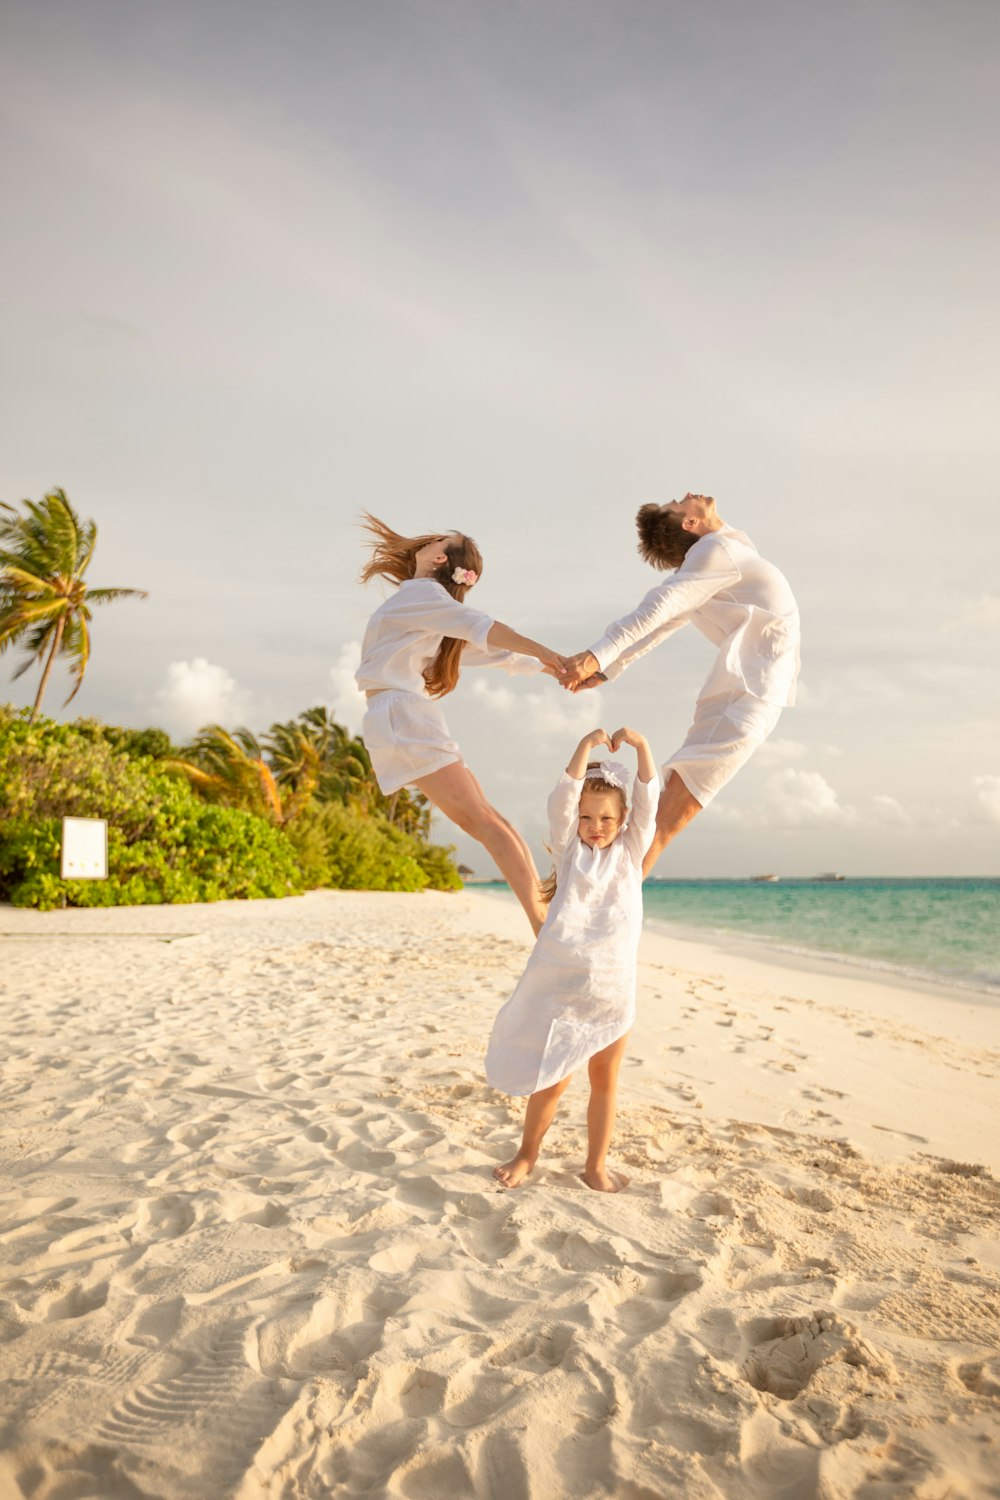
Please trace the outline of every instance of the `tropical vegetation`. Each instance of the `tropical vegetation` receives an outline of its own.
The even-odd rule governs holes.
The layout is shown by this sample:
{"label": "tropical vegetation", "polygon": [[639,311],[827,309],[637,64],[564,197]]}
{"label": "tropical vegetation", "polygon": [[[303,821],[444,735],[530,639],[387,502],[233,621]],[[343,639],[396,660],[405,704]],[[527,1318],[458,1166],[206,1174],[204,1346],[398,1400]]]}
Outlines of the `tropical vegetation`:
{"label": "tropical vegetation", "polygon": [[[0,900],[46,909],[60,904],[86,906],[281,896],[324,886],[389,890],[456,889],[462,884],[450,849],[428,843],[431,809],[419,794],[405,792],[387,800],[379,791],[363,741],[353,736],[323,708],[314,708],[258,737],[245,728],[204,727],[187,746],[176,747],[161,729],[128,729],[85,719],[62,725],[28,712],[0,707]],[[106,880],[62,880],[60,873],[61,817],[102,817],[108,820],[110,877]]]}
{"label": "tropical vegetation", "polygon": [[0,503],[0,653],[21,645],[27,657],[14,674],[15,680],[41,661],[42,673],[30,719],[37,718],[56,658],[66,658],[73,685],[67,703],[76,695],[84,679],[91,653],[90,630],[92,607],[128,597],[147,597],[144,591],[132,588],[90,588],[84,580],[96,547],[97,527],[93,520],[81,521],[62,489],[54,489],[39,502],[25,500],[23,514],[11,505]]}

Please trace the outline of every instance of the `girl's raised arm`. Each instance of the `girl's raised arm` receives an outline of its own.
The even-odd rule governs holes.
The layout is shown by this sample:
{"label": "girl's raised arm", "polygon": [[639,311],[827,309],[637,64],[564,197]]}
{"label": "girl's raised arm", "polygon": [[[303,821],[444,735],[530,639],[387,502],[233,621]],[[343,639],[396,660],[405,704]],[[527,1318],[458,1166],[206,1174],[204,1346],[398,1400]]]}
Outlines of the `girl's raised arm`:
{"label": "girl's raised arm", "polygon": [[642,734],[624,725],[611,736],[610,744],[613,752],[617,751],[621,744],[628,744],[637,751],[637,774],[640,782],[648,783],[656,779],[658,771],[649,743]]}
{"label": "girl's raised arm", "polygon": [[644,736],[626,726],[616,731],[611,738],[612,749],[616,751],[621,744],[627,744],[636,750],[637,758],[637,777],[634,784],[628,825],[623,836],[632,858],[640,865],[655,833],[659,786],[658,770],[649,744]]}
{"label": "girl's raised arm", "polygon": [[584,736],[579,743],[572,755],[566,769],[567,774],[577,780],[583,780],[590,757],[590,751],[600,745],[605,745],[611,748],[615,748],[613,742],[603,728],[597,728]]}
{"label": "girl's raised arm", "polygon": [[553,854],[558,856],[567,846],[578,830],[580,794],[591,750],[599,744],[611,745],[605,730],[597,729],[584,736],[570,758],[565,771],[550,795],[548,803],[549,833],[548,843]]}

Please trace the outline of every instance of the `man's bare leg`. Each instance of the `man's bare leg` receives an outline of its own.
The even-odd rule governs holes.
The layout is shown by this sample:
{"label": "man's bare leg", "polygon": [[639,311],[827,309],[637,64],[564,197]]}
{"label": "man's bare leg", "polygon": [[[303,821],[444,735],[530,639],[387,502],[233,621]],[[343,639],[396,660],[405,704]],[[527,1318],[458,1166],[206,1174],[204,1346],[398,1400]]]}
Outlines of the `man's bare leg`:
{"label": "man's bare leg", "polygon": [[655,835],[643,861],[643,877],[649,875],[659,856],[668,843],[702,810],[702,806],[688,789],[676,771],[672,771],[660,796],[657,811]]}

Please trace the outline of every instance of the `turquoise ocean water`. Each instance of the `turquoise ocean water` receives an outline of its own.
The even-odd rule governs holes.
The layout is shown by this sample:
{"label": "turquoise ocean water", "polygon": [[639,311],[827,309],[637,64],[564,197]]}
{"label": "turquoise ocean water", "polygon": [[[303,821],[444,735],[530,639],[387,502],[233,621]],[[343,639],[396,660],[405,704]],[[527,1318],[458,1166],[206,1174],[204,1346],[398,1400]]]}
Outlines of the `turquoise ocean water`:
{"label": "turquoise ocean water", "polygon": [[789,955],[852,962],[891,976],[930,981],[1000,1000],[1000,879],[925,879],[871,878],[828,883],[814,880],[782,880],[776,883],[717,880],[651,880],[643,886],[646,924],[682,936],[737,940]]}

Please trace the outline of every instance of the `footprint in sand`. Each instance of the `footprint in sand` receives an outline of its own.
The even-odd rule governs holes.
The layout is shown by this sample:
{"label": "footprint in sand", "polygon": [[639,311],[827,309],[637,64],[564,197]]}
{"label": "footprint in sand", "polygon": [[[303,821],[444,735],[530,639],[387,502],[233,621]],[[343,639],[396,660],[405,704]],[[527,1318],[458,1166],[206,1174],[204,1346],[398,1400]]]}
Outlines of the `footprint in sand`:
{"label": "footprint in sand", "polygon": [[792,1400],[804,1391],[820,1367],[833,1362],[840,1362],[866,1371],[870,1378],[892,1381],[895,1374],[890,1361],[880,1356],[858,1336],[856,1329],[840,1320],[832,1311],[822,1310],[805,1317],[788,1318],[751,1325],[749,1331],[755,1342],[743,1366],[743,1373],[754,1389],[772,1394],[783,1400]]}
{"label": "footprint in sand", "polygon": [[471,1474],[464,1456],[443,1447],[422,1450],[406,1468],[400,1471],[399,1478],[402,1493],[410,1500],[440,1500],[444,1496],[473,1495],[475,1489]]}
{"label": "footprint in sand", "polygon": [[132,1233],[133,1241],[154,1241],[177,1238],[187,1232],[195,1220],[194,1210],[189,1200],[177,1195],[168,1195],[158,1198],[145,1200],[140,1204]]}
{"label": "footprint in sand", "polygon": [[499,1368],[515,1365],[535,1373],[543,1373],[563,1363],[578,1330],[567,1324],[556,1324],[529,1332],[499,1349],[489,1357],[489,1364]]}
{"label": "footprint in sand", "polygon": [[957,1367],[955,1374],[958,1380],[967,1391],[975,1395],[995,1399],[1000,1396],[1000,1355],[983,1361],[965,1363]]}
{"label": "footprint in sand", "polygon": [[61,1287],[52,1294],[45,1294],[39,1299],[35,1310],[42,1315],[46,1322],[79,1319],[103,1307],[107,1301],[109,1293],[108,1281],[103,1281],[89,1288],[76,1282],[65,1289]]}

